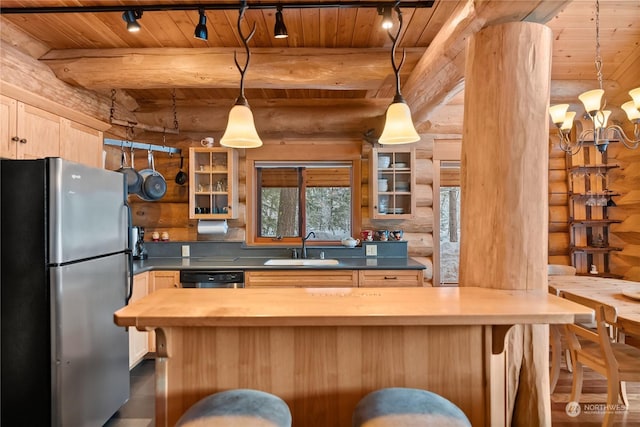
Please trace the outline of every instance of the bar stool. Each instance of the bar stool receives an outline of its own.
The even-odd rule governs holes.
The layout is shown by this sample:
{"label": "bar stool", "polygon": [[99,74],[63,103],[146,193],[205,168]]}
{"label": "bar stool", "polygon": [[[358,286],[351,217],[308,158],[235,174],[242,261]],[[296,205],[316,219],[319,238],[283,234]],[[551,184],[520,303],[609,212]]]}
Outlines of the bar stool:
{"label": "bar stool", "polygon": [[272,394],[261,391],[249,389],[234,389],[213,394],[202,399],[189,408],[178,421],[175,427],[291,427],[292,417],[288,406],[282,399]]}
{"label": "bar stool", "polygon": [[361,399],[354,410],[352,421],[352,427],[393,427],[426,426],[448,427],[459,426],[470,427],[471,423],[462,410],[450,401],[439,395],[425,390],[409,388],[385,388],[370,393]]}

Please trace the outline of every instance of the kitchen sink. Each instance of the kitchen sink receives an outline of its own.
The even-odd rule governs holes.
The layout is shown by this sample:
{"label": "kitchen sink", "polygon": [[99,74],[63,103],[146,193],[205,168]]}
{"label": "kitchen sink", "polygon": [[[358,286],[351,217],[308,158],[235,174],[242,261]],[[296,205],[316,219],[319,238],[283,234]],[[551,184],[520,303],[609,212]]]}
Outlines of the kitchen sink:
{"label": "kitchen sink", "polygon": [[336,259],[268,259],[263,265],[271,265],[294,266],[317,266],[338,265],[339,261]]}

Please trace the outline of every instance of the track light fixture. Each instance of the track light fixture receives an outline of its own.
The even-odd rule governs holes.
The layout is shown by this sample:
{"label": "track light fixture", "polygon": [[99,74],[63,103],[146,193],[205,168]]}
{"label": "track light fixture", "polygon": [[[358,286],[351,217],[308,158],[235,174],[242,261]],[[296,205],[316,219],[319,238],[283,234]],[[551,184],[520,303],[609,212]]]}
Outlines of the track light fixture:
{"label": "track light fixture", "polygon": [[277,11],[275,16],[274,37],[279,39],[288,37],[287,29],[284,23],[282,12],[282,6],[278,4]]}
{"label": "track light fixture", "polygon": [[123,13],[122,18],[127,24],[127,30],[130,32],[138,32],[141,27],[137,20],[141,18],[143,13],[142,10],[136,9],[130,9],[132,10],[127,10]]}
{"label": "track light fixture", "polygon": [[230,112],[226,129],[220,141],[221,146],[235,148],[256,148],[263,145],[255,127],[253,115],[244,94],[244,77],[250,61],[251,54],[248,43],[255,33],[256,29],[255,22],[251,32],[245,37],[241,28],[241,22],[247,7],[246,0],[242,0],[237,25],[238,33],[242,40],[246,54],[246,60],[243,68],[238,62],[236,53],[234,50],[234,62],[241,75],[240,86],[240,94]]}
{"label": "track light fixture", "polygon": [[382,28],[386,30],[388,30],[392,28],[393,24],[392,16],[391,15],[392,11],[392,7],[388,7],[384,6],[386,7],[379,7],[378,10],[378,14],[383,16],[382,17]]}
{"label": "track light fixture", "polygon": [[199,21],[195,28],[194,37],[201,40],[206,41],[208,40],[208,32],[206,24],[207,20],[205,11],[202,7],[199,11]]}
{"label": "track light fixture", "polygon": [[387,110],[385,123],[383,131],[378,141],[381,144],[402,144],[420,141],[420,137],[416,131],[412,121],[411,112],[400,92],[400,70],[405,60],[406,56],[404,49],[400,63],[396,65],[395,55],[397,42],[403,26],[402,12],[397,1],[394,8],[398,16],[399,24],[395,37],[389,29],[387,32],[392,42],[391,57],[391,61],[395,76],[396,84],[396,93],[392,103]]}

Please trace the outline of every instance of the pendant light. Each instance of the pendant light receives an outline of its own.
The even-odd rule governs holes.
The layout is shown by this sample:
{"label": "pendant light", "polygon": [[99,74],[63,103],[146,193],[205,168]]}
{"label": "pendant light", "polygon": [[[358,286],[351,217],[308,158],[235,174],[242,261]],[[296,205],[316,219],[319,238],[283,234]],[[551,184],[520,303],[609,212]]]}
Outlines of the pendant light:
{"label": "pendant light", "polygon": [[238,62],[236,53],[234,50],[234,61],[241,75],[240,86],[240,94],[230,112],[226,129],[220,141],[221,146],[236,148],[256,148],[262,146],[263,144],[256,130],[252,113],[248,103],[244,95],[244,77],[250,61],[251,55],[248,45],[248,41],[252,38],[256,30],[255,22],[252,30],[246,38],[241,29],[241,22],[247,7],[246,0],[242,1],[237,24],[238,32],[242,40],[246,53],[246,61],[243,68]]}
{"label": "pendant light", "polygon": [[397,2],[394,8],[398,16],[399,24],[398,29],[394,37],[392,34],[390,28],[387,32],[392,41],[391,57],[391,61],[395,76],[396,84],[396,93],[392,103],[387,110],[385,123],[383,131],[378,140],[379,144],[402,144],[415,142],[420,140],[420,137],[416,131],[412,121],[411,112],[400,92],[400,70],[405,60],[406,55],[403,49],[402,59],[398,65],[396,65],[395,58],[396,45],[403,25],[402,13]]}

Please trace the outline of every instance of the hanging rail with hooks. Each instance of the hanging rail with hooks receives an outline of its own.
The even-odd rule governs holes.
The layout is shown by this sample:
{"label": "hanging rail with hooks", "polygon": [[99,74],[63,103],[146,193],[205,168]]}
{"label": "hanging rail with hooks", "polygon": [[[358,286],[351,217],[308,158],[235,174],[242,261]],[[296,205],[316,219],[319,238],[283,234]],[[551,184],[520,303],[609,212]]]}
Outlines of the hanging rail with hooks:
{"label": "hanging rail with hooks", "polygon": [[177,153],[178,154],[182,154],[181,149],[177,148],[157,145],[146,143],[130,141],[119,140],[104,138],[104,144],[106,145],[115,146],[123,148],[128,148],[146,150],[154,151],[159,152],[165,152],[171,154]]}

